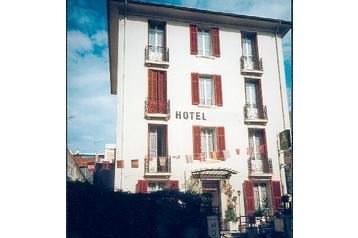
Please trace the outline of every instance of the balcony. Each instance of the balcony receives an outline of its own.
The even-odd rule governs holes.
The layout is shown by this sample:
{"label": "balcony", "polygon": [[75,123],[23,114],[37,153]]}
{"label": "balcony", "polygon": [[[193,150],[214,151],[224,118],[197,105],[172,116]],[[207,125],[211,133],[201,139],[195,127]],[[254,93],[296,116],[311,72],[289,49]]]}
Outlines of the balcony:
{"label": "balcony", "polygon": [[170,100],[165,101],[156,99],[152,99],[147,97],[145,101],[145,118],[151,120],[151,119],[164,120],[169,120],[170,116]]}
{"label": "balcony", "polygon": [[250,75],[248,74],[261,76],[263,73],[263,63],[262,58],[258,58],[254,56],[241,56],[240,60],[241,66],[241,73],[243,74]]}
{"label": "balcony", "polygon": [[[262,178],[267,177],[271,177],[273,172],[272,161],[269,157],[268,159],[264,153],[258,153],[258,155],[256,158],[256,160],[253,156],[248,159],[248,166],[249,176],[254,177],[260,177]],[[260,158],[262,159],[257,159]]]}
{"label": "balcony", "polygon": [[266,105],[262,106],[259,105],[259,106],[251,104],[245,104],[244,109],[244,120],[246,124],[267,124],[268,120],[267,113],[267,109]]}
{"label": "balcony", "polygon": [[151,67],[159,67],[168,68],[169,66],[169,48],[166,47],[156,46],[147,45],[145,48],[145,65]]}
{"label": "balcony", "polygon": [[149,157],[145,158],[145,171],[144,175],[147,177],[169,177],[171,174],[171,157],[167,156],[162,156],[164,157],[155,157],[151,158]]}

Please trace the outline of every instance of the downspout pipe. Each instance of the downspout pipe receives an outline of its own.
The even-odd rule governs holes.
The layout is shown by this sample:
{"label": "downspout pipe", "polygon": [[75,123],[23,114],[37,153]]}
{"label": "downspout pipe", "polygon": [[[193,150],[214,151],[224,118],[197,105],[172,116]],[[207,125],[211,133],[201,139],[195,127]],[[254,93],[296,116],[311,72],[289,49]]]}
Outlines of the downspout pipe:
{"label": "downspout pipe", "polygon": [[[275,32],[275,37],[276,57],[277,65],[279,80],[280,93],[281,105],[282,116],[283,122],[283,126],[285,130],[286,128],[285,116],[284,109],[283,97],[282,90],[282,83],[280,67],[279,55],[278,51],[277,34],[281,25],[281,21],[279,21],[277,28]],[[284,190],[284,185],[282,179],[282,169],[281,158],[281,154],[279,146],[279,136],[277,135],[277,141],[278,161],[280,178],[281,190],[283,194],[284,194],[288,193]]]}

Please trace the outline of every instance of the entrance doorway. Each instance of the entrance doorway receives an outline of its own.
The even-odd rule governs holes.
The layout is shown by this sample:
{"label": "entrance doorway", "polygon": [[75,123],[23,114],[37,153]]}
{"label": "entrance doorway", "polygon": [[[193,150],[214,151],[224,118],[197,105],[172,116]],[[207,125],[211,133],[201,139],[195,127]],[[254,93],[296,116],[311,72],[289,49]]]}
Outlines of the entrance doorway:
{"label": "entrance doorway", "polygon": [[220,180],[202,180],[202,192],[205,193],[211,194],[212,199],[211,202],[212,207],[219,212],[221,211],[221,199]]}

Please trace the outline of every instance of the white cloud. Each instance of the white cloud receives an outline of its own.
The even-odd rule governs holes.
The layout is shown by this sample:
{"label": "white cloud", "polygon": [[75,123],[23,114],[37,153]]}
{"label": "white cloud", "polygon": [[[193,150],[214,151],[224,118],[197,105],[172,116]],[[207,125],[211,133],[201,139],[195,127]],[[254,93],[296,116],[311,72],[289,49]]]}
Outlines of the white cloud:
{"label": "white cloud", "polygon": [[291,20],[291,0],[227,0],[223,1],[215,0],[182,0],[182,6],[194,7],[211,10],[218,11],[234,13],[239,14],[249,15],[262,17],[277,18],[285,20]]}
{"label": "white cloud", "polygon": [[83,53],[88,52],[93,50],[93,45],[92,41],[88,36],[88,35],[80,31],[69,31],[67,34],[67,39],[68,51],[76,51],[80,53]]}
{"label": "white cloud", "polygon": [[100,31],[98,32],[91,37],[91,38],[94,42],[95,44],[99,46],[103,46],[107,44],[107,32],[105,31]]}

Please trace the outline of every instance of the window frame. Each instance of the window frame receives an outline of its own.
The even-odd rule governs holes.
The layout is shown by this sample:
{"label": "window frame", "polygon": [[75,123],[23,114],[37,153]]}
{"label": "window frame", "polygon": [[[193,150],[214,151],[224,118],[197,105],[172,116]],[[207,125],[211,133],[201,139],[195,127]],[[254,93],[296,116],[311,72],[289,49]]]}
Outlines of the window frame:
{"label": "window frame", "polygon": [[[199,105],[202,106],[216,106],[216,90],[215,79],[213,75],[199,75],[198,79],[199,101]],[[209,80],[212,84],[211,89],[211,104],[208,104],[208,95],[207,88],[208,82]],[[201,94],[202,90],[202,81],[204,81],[204,86],[203,92],[204,90],[204,94],[203,98]],[[204,103],[201,102],[205,101],[204,102]]]}
{"label": "window frame", "polygon": [[[201,153],[204,155],[206,160],[212,160],[212,156],[211,152],[217,151],[217,136],[216,127],[201,127],[200,130]],[[203,131],[205,131],[207,132],[208,130],[212,130],[212,135],[213,151],[209,151],[209,145],[208,140],[209,136],[208,133],[205,133],[205,139],[206,141],[205,143],[206,147],[204,152],[203,150],[203,145],[202,141],[203,135]]]}
{"label": "window frame", "polygon": [[[197,55],[199,56],[212,57],[213,55],[213,49],[212,34],[211,29],[207,27],[202,27],[198,26],[197,33],[197,45],[198,51]],[[206,32],[208,36],[208,46],[209,44],[208,50],[210,51],[206,52],[205,47],[206,46],[205,41],[205,36]],[[201,52],[200,49],[200,45],[201,47]],[[207,53],[209,54],[206,54]]]}

